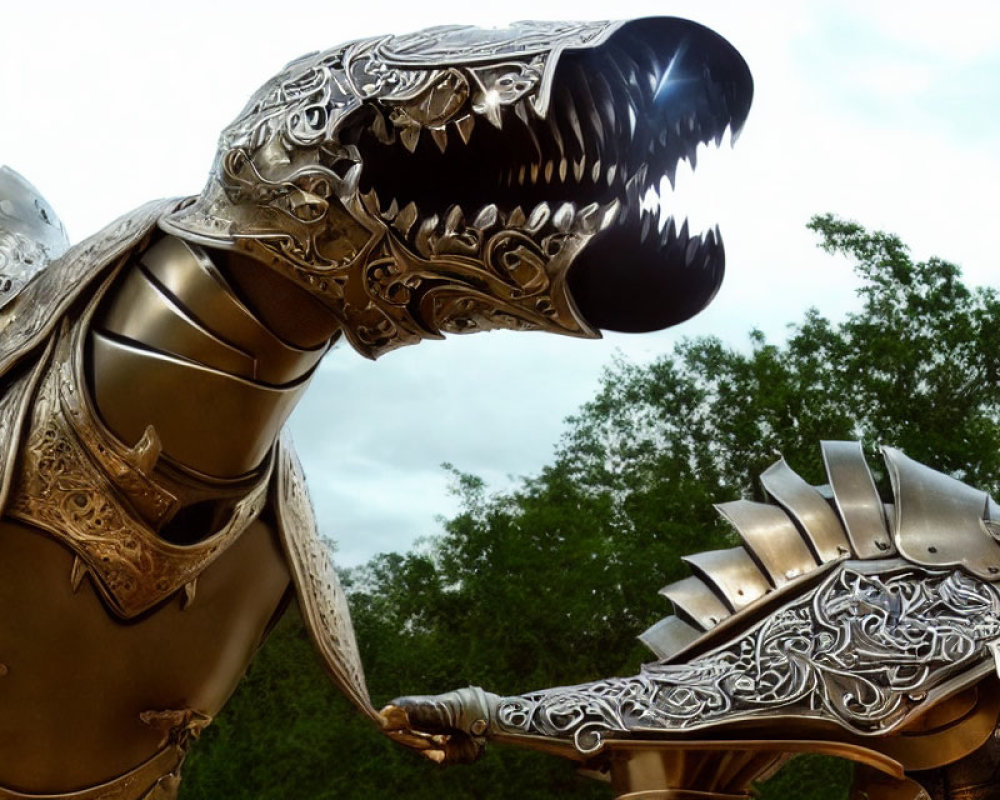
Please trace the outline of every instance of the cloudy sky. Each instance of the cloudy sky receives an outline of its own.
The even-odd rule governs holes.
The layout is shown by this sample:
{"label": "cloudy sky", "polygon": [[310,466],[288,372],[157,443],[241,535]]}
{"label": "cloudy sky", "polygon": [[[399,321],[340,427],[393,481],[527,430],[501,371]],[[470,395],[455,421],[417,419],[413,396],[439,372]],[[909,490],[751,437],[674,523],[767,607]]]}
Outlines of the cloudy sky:
{"label": "cloudy sky", "polygon": [[341,563],[351,565],[440,530],[436,517],[454,510],[442,461],[481,475],[497,487],[546,463],[566,417],[593,393],[602,369],[617,352],[641,361],[670,350],[679,337],[714,333],[737,345],[753,325],[776,337],[811,304],[835,317],[851,306],[854,288],[848,266],[819,252],[804,225],[813,213],[831,211],[901,234],[920,258],[936,254],[960,263],[972,282],[997,282],[993,248],[1000,170],[1000,14],[993,3],[790,2],[786,3],[508,0],[503,4],[274,2],[95,2],[18,3],[4,10],[0,39],[0,161],[20,171],[45,193],[77,241],[148,198],[196,193],[204,181],[219,130],[235,115],[251,92],[290,58],[353,38],[453,22],[498,25],[521,18],[581,19],[668,14],[696,19],[718,30],[741,50],[755,75],[756,95],[748,126],[725,167],[725,186],[711,189],[711,201],[728,247],[728,279],[708,312],[678,329],[636,337],[612,335],[597,343],[537,334],[489,334],[421,344],[370,363],[343,348],[327,358],[292,422],[324,532],[338,540]]}

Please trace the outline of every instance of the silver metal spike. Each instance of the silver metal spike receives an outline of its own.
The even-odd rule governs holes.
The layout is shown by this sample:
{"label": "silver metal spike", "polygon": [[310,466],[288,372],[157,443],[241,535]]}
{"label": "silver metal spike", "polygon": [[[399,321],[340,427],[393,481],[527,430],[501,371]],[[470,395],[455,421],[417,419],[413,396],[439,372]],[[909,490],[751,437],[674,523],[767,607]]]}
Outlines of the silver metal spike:
{"label": "silver metal spike", "polygon": [[575,221],[576,228],[581,232],[587,234],[591,234],[597,231],[600,213],[600,206],[596,202],[588,204],[577,213]]}
{"label": "silver metal spike", "polygon": [[590,173],[592,183],[597,183],[599,181],[601,173],[601,161],[598,159],[591,168]]}
{"label": "silver metal spike", "polygon": [[463,211],[459,205],[453,205],[447,212],[444,223],[446,232],[459,232],[465,228],[465,219]]}
{"label": "silver metal spike", "polygon": [[526,217],[522,208],[518,206],[509,214],[506,223],[507,227],[516,228],[520,228],[524,226],[526,221]]}
{"label": "silver metal spike", "polygon": [[448,136],[446,128],[430,128],[431,135],[442,154],[446,152],[448,139]]}
{"label": "silver metal spike", "polygon": [[420,126],[409,126],[401,129],[399,135],[402,143],[410,153],[414,153],[419,143],[420,135]]}
{"label": "silver metal spike", "polygon": [[544,170],[544,177],[546,183],[551,183],[554,172],[555,165],[553,160],[549,160],[546,164]]}
{"label": "silver metal spike", "polygon": [[535,234],[542,229],[551,216],[551,211],[547,202],[541,202],[532,211],[524,228]]}
{"label": "silver metal spike", "polygon": [[613,184],[617,173],[617,164],[611,164],[608,168],[606,172],[606,182],[609,187]]}
{"label": "silver metal spike", "polygon": [[654,227],[654,219],[652,214],[648,213],[642,213],[642,225],[640,235],[640,242],[645,242],[648,237],[650,232]]}
{"label": "silver metal spike", "polygon": [[537,162],[530,165],[530,179],[533,184],[537,183],[540,171],[540,166]]}
{"label": "silver metal spike", "polygon": [[565,182],[568,172],[568,161],[564,156],[559,163],[559,177],[561,182]]}
{"label": "silver metal spike", "polygon": [[599,226],[600,230],[604,230],[610,227],[616,220],[621,207],[621,203],[618,199],[614,199],[605,209],[601,217]]}
{"label": "silver metal spike", "polygon": [[495,204],[489,204],[481,209],[477,215],[473,223],[473,227],[479,230],[486,230],[493,227],[497,223],[499,215],[498,208]]}
{"label": "silver metal spike", "polygon": [[577,183],[582,182],[586,166],[586,157],[581,157],[579,161],[574,161],[573,166],[573,171],[574,177]]}
{"label": "silver metal spike", "polygon": [[572,202],[566,202],[559,207],[553,216],[553,224],[559,231],[564,233],[568,232],[572,225],[575,215],[575,208]]}
{"label": "silver metal spike", "polygon": [[471,137],[475,124],[475,120],[473,115],[468,115],[454,122],[455,126],[463,143],[467,145]]}

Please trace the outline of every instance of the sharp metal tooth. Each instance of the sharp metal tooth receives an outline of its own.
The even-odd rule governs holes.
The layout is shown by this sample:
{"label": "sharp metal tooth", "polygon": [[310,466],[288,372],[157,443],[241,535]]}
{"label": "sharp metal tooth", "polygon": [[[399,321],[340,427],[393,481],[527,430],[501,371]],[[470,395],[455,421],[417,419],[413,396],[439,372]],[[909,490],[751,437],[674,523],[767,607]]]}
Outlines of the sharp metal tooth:
{"label": "sharp metal tooth", "polygon": [[517,180],[519,185],[524,185],[525,177],[527,172],[525,164],[519,168]]}
{"label": "sharp metal tooth", "polygon": [[368,212],[374,216],[378,216],[381,213],[379,199],[375,190],[373,189],[361,196],[362,202]]}
{"label": "sharp metal tooth", "polygon": [[496,204],[489,204],[481,209],[477,215],[472,226],[479,230],[486,230],[493,227],[497,222],[499,214]]}
{"label": "sharp metal tooth", "polygon": [[419,212],[415,203],[410,201],[398,214],[393,222],[393,226],[402,233],[404,237],[408,235],[413,225],[419,217]]}
{"label": "sharp metal tooth", "polygon": [[665,168],[665,174],[670,184],[672,190],[676,190],[676,184],[677,164],[675,163],[670,165]]}
{"label": "sharp metal tooth", "polygon": [[518,206],[510,213],[506,221],[506,226],[509,228],[520,228],[524,226],[526,221],[526,217],[522,208]]}
{"label": "sharp metal tooth", "polygon": [[430,128],[431,135],[438,147],[441,153],[445,153],[447,148],[448,136],[446,128]]}
{"label": "sharp metal tooth", "polygon": [[565,182],[567,177],[568,169],[568,162],[565,157],[560,160],[559,166],[559,171],[558,169],[559,177],[561,182]]}
{"label": "sharp metal tooth", "polygon": [[586,165],[586,161],[585,157],[581,157],[579,161],[574,161],[573,170],[574,177],[577,183],[582,182]]}
{"label": "sharp metal tooth", "polygon": [[570,202],[566,202],[559,207],[553,216],[553,224],[560,232],[564,233],[568,232],[572,225],[575,215],[575,206]]}
{"label": "sharp metal tooth", "polygon": [[697,236],[689,239],[686,249],[685,258],[687,264],[690,265],[694,263],[702,246],[702,241],[700,237]]}
{"label": "sharp metal tooth", "polygon": [[530,179],[532,183],[537,183],[540,170],[540,166],[537,162],[530,165]]}
{"label": "sharp metal tooth", "polygon": [[595,233],[598,227],[600,207],[596,202],[589,204],[580,210],[576,216],[575,224],[578,230],[586,234],[590,234]]}
{"label": "sharp metal tooth", "polygon": [[621,205],[619,200],[615,199],[604,211],[601,217],[599,228],[602,230],[606,229],[614,223],[618,215]]}
{"label": "sharp metal tooth", "polygon": [[455,121],[455,126],[464,144],[468,144],[472,134],[475,124],[475,120],[473,115],[468,115],[458,120]]}
{"label": "sharp metal tooth", "polygon": [[543,157],[543,152],[530,117],[531,112],[529,111],[527,101],[522,99],[515,106],[515,114],[521,121],[530,137],[538,161],[541,161]]}
{"label": "sharp metal tooth", "polygon": [[419,252],[425,257],[430,257],[432,254],[432,237],[436,238],[435,232],[439,222],[439,216],[434,214],[422,221],[414,241]]}
{"label": "sharp metal tooth", "polygon": [[640,183],[638,176],[634,176],[626,183],[626,201],[629,209],[636,209],[640,201],[639,193],[640,191]]}
{"label": "sharp metal tooth", "polygon": [[388,206],[381,214],[382,218],[388,221],[393,221],[399,212],[399,208],[397,200],[393,198]]}
{"label": "sharp metal tooth", "polygon": [[606,172],[606,182],[609,187],[614,183],[617,172],[617,164],[611,164],[608,168]]}
{"label": "sharp metal tooth", "polygon": [[533,233],[538,233],[549,219],[552,213],[547,202],[542,202],[535,207],[528,218],[525,228]]}
{"label": "sharp metal tooth", "polygon": [[590,172],[592,182],[597,183],[600,178],[601,172],[601,161],[597,160],[593,165]]}
{"label": "sharp metal tooth", "polygon": [[591,89],[591,80],[584,72],[583,68],[577,64],[577,72],[578,80],[573,84],[581,96],[582,108],[585,109],[590,126],[596,137],[591,143],[591,147],[588,151],[588,155],[593,159],[599,159],[605,148],[605,133],[600,115],[598,111],[598,104]]}
{"label": "sharp metal tooth", "polygon": [[581,155],[586,152],[586,143],[583,134],[577,110],[574,103],[572,96],[566,87],[563,85],[561,94],[563,95],[567,120],[578,144]]}
{"label": "sharp metal tooth", "polygon": [[676,239],[676,243],[679,250],[683,253],[687,246],[689,238],[689,221],[685,219]]}
{"label": "sharp metal tooth", "polygon": [[463,211],[459,205],[453,205],[448,211],[445,218],[445,228],[446,232],[459,232],[465,228],[465,219]]}
{"label": "sharp metal tooth", "polygon": [[555,165],[553,160],[549,160],[546,164],[544,170],[544,177],[546,183],[551,183],[554,172]]}
{"label": "sharp metal tooth", "polygon": [[642,225],[640,235],[640,242],[645,242],[653,226],[653,215],[645,212],[642,216]]}
{"label": "sharp metal tooth", "polygon": [[380,112],[376,111],[370,129],[378,141],[383,144],[392,144],[395,140],[395,133],[393,128],[387,125],[386,119]]}
{"label": "sharp metal tooth", "polygon": [[401,128],[399,135],[401,141],[409,152],[414,153],[419,143],[420,135],[420,129],[417,125]]}
{"label": "sharp metal tooth", "polygon": [[550,112],[547,121],[550,134],[557,148],[559,157],[564,159],[565,153],[565,148],[562,134],[555,119],[554,114]]}

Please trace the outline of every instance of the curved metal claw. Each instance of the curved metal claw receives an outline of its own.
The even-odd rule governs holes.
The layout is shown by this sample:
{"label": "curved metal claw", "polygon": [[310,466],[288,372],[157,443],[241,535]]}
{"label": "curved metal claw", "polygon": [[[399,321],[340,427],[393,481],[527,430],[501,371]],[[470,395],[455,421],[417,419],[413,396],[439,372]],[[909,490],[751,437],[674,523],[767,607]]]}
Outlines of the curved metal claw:
{"label": "curved metal claw", "polygon": [[486,739],[490,732],[493,715],[500,698],[477,687],[469,687],[439,695],[398,697],[380,711],[384,733],[395,741],[417,750],[426,757],[438,763],[469,763],[479,758],[485,746]]}

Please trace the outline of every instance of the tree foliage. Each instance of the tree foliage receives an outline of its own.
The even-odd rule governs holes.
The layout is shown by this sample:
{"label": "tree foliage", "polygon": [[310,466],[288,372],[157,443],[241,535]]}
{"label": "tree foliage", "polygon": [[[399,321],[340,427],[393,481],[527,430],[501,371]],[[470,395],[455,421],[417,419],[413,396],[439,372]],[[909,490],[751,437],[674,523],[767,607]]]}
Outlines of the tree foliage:
{"label": "tree foliage", "polygon": [[[510,491],[491,494],[477,477],[453,472],[462,507],[440,537],[407,554],[384,554],[346,576],[362,653],[376,705],[400,694],[434,693],[471,683],[505,694],[631,672],[646,655],[633,637],[669,611],[656,590],[685,574],[679,556],[730,544],[733,537],[716,518],[712,502],[759,495],[756,478],[781,452],[794,468],[814,483],[823,483],[817,444],[820,439],[862,439],[877,466],[876,443],[893,443],[915,458],[989,490],[1000,474],[1000,411],[996,389],[1000,366],[1000,301],[994,291],[965,286],[957,267],[938,258],[916,263],[898,237],[822,215],[810,223],[825,251],[849,257],[860,279],[857,310],[834,322],[812,308],[779,344],[753,331],[746,348],[733,348],[714,338],[691,339],[648,366],[617,362],[606,371],[597,395],[571,420],[551,464]],[[442,770],[386,743],[349,710],[326,683],[293,616],[272,637],[234,701],[192,758],[183,798],[498,798],[609,797],[608,788],[575,776],[568,764],[529,753],[495,747],[477,766]],[[804,758],[762,790],[764,797],[845,798],[850,769],[834,761]]]}

